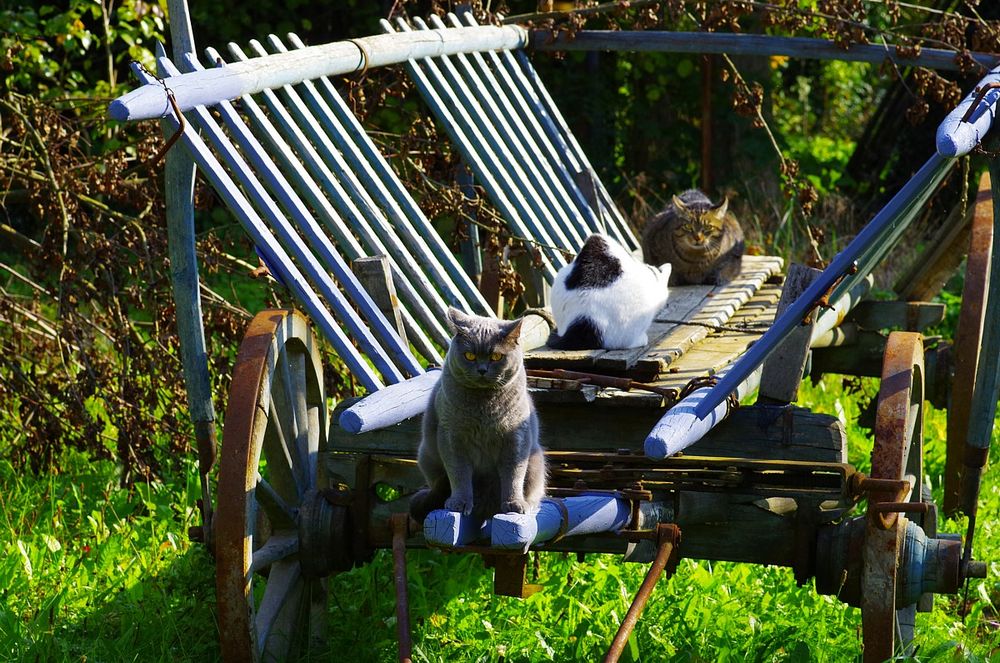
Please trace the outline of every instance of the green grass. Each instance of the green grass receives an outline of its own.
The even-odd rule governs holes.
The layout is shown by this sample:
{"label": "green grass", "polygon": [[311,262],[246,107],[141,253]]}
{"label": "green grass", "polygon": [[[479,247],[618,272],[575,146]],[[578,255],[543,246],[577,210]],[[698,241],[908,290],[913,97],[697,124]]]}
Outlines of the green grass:
{"label": "green grass", "polygon": [[[197,661],[218,659],[212,560],[202,547],[188,543],[184,532],[198,517],[192,506],[198,493],[195,463],[185,463],[183,475],[130,491],[118,488],[116,467],[67,452],[56,475],[34,478],[17,475],[9,464],[0,460],[0,588],[0,661]],[[412,550],[408,558],[415,661],[591,661],[602,656],[641,581],[646,566],[622,563],[616,556],[588,555],[584,562],[558,554],[540,554],[538,580],[544,590],[524,601],[492,595],[492,575],[478,557]],[[860,613],[830,597],[817,595],[810,584],[798,588],[789,569],[683,560],[675,576],[657,586],[622,660],[665,661],[854,661],[860,646]],[[371,564],[331,579],[331,657],[326,660],[393,661],[396,655],[394,603],[390,554],[382,550]],[[963,597],[937,597],[933,613],[918,614],[919,661],[991,660],[1000,643],[994,605],[1000,596],[999,565],[991,564],[991,579],[970,583],[964,621],[961,614]],[[827,377],[815,385],[804,384],[800,399],[815,409],[842,417],[848,429],[852,462],[865,467],[871,444],[867,432],[855,425],[860,395],[876,393],[874,381],[863,381],[860,394],[843,389],[840,378]],[[1000,509],[1000,479],[992,467],[986,475],[976,547],[978,559],[996,559],[1000,544],[997,514]],[[944,412],[930,410],[926,422],[926,469],[938,498],[944,455]],[[964,522],[947,522],[945,531],[964,532]]]}
{"label": "green grass", "polygon": [[7,461],[0,461],[0,549],[0,587],[4,587],[0,607],[0,660],[29,661],[116,661],[209,660],[218,656],[214,611],[214,585],[211,561],[205,550],[188,542],[184,531],[194,522],[195,472],[193,465],[187,465],[187,482],[183,476],[176,483],[141,486],[131,491],[118,488],[117,469],[110,463],[92,463],[77,454],[66,453],[57,472],[37,479],[17,475]]}

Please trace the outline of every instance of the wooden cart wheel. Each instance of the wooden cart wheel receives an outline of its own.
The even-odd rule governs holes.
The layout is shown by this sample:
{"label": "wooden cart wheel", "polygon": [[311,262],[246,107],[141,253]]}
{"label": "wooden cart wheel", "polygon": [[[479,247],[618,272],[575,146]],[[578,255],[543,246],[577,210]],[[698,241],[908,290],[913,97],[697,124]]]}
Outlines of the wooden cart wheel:
{"label": "wooden cart wheel", "polygon": [[993,208],[989,173],[984,173],[981,179],[972,224],[969,250],[962,295],[962,301],[954,343],[954,374],[948,411],[947,430],[947,451],[944,484],[943,508],[945,513],[953,515],[960,507],[960,493],[962,469],[968,430],[969,415],[974,391],[985,317],[993,238]]}
{"label": "wooden cart wheel", "polygon": [[319,450],[327,438],[327,420],[320,356],[306,319],[297,312],[282,310],[261,311],[252,321],[239,350],[228,401],[221,454],[216,525],[217,594],[222,654],[227,661],[281,661],[293,659],[322,642],[323,628],[327,619],[325,581],[300,562],[300,521],[313,506],[320,482]]}
{"label": "wooden cart wheel", "polygon": [[891,506],[900,502],[920,502],[922,493],[923,387],[923,347],[921,334],[894,331],[889,337],[885,354],[877,410],[871,473],[873,487],[868,490],[869,501],[862,558],[861,601],[865,662],[880,662],[892,658],[898,648],[905,648],[912,639],[916,605],[896,606],[898,564],[907,519]]}

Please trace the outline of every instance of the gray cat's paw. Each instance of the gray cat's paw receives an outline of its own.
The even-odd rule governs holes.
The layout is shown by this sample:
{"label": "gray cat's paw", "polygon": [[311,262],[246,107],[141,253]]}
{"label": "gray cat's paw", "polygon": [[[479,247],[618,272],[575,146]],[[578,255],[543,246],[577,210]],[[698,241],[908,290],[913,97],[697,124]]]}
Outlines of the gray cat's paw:
{"label": "gray cat's paw", "polygon": [[446,500],[444,504],[444,508],[449,511],[458,512],[467,515],[471,515],[473,507],[473,502],[471,498],[467,499],[461,496],[455,496],[453,495]]}
{"label": "gray cat's paw", "polygon": [[526,500],[518,499],[512,499],[501,504],[501,513],[518,513],[523,514],[528,513],[532,510],[530,505]]}

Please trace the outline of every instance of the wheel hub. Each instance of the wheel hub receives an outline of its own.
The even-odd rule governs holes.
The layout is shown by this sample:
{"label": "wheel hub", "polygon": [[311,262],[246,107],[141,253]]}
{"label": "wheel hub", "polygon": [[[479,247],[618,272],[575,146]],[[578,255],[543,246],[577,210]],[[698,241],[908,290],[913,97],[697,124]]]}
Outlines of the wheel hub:
{"label": "wheel hub", "polygon": [[[944,535],[938,538],[929,537],[916,523],[901,516],[900,525],[905,527],[900,552],[896,591],[896,602],[900,607],[916,603],[922,594],[939,593],[955,594],[964,579],[961,571],[961,538]],[[819,534],[817,548],[816,590],[822,594],[834,595],[850,605],[860,608],[863,555],[866,518],[857,517],[839,525],[822,528]]]}
{"label": "wheel hub", "polygon": [[348,542],[349,524],[349,491],[345,486],[334,489],[322,490],[311,489],[304,495],[298,516],[299,558],[303,576],[310,578],[324,577],[336,572],[349,570],[354,563]]}

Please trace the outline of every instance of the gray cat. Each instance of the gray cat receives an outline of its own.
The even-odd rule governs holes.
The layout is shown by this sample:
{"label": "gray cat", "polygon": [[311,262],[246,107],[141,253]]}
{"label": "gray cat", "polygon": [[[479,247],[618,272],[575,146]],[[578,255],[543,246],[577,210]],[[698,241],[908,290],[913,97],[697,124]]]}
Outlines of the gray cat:
{"label": "gray cat", "polygon": [[672,269],[669,285],[701,284],[721,284],[730,281],[739,274],[745,245],[743,232],[738,221],[728,210],[728,198],[716,206],[701,190],[693,189],[673,197],[672,203],[648,222],[643,232],[642,245],[645,262],[652,265],[671,263]]}
{"label": "gray cat", "polygon": [[420,522],[434,509],[443,508],[484,519],[501,512],[529,513],[537,509],[545,491],[546,473],[543,450],[540,445],[538,419],[528,391],[519,338],[522,320],[510,322],[465,314],[451,307],[447,315],[454,334],[445,358],[442,375],[432,394],[423,421],[423,433],[418,454],[418,464],[429,486],[414,495],[410,504],[411,515]]}

